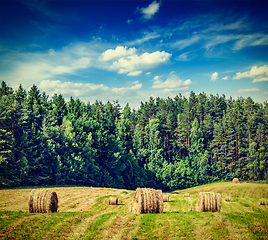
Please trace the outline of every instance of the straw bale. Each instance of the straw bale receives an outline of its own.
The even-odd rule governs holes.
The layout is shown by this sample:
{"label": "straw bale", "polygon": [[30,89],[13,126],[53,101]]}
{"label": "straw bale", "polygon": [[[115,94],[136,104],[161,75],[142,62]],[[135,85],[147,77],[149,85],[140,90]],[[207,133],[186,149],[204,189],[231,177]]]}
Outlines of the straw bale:
{"label": "straw bale", "polygon": [[29,212],[32,213],[46,213],[57,212],[58,206],[58,200],[56,192],[49,190],[44,189],[40,189],[38,190],[32,190],[29,197],[29,203],[28,201],[29,208]]}
{"label": "straw bale", "polygon": [[231,197],[229,196],[228,195],[225,199],[226,202],[231,202]]}
{"label": "straw bale", "polygon": [[184,197],[190,197],[190,194],[188,193],[184,193]]}
{"label": "straw bale", "polygon": [[162,190],[156,190],[156,194],[157,204],[158,202],[157,207],[157,212],[159,213],[163,213],[164,207],[163,199],[163,195]]}
{"label": "straw bale", "polygon": [[163,195],[163,202],[169,202],[169,196],[167,195]]}
{"label": "straw bale", "polygon": [[266,201],[264,200],[260,200],[259,204],[262,205],[266,205]]}
{"label": "straw bale", "polygon": [[216,195],[216,205],[217,203],[216,211],[220,212],[221,210],[221,196],[218,192]]}
{"label": "straw bale", "polygon": [[110,197],[109,200],[109,205],[117,205],[118,203],[118,198],[114,197]]}
{"label": "straw bale", "polygon": [[216,193],[210,192],[200,192],[198,196],[197,207],[197,211],[204,212],[216,212],[216,211],[220,212],[221,208],[221,195]]}
{"label": "straw bale", "polygon": [[236,183],[234,184],[239,183],[240,183],[238,178],[234,178],[232,181],[232,183]]}
{"label": "straw bale", "polygon": [[133,207],[131,208],[131,212],[140,214],[141,213],[162,213],[163,211],[163,198],[162,191],[149,188],[137,188],[134,196],[133,203]]}
{"label": "straw bale", "polygon": [[30,193],[28,205],[29,205],[29,213],[33,213],[34,212],[33,205],[33,196],[36,190],[35,189],[30,192]]}

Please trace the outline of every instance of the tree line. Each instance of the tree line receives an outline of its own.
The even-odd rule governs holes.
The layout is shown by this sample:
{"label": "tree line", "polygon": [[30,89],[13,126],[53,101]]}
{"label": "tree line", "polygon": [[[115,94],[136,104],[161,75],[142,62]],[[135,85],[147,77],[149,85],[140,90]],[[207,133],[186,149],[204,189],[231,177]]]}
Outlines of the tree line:
{"label": "tree line", "polygon": [[151,187],[166,190],[180,189],[212,182],[230,180],[235,177],[244,180],[268,180],[268,105],[267,101],[263,103],[254,102],[251,98],[226,99],[225,95],[208,95],[204,93],[196,94],[192,91],[188,99],[180,94],[173,98],[164,99],[151,97],[145,102],[141,102],[138,110],[131,109],[128,104],[122,109],[118,101],[104,103],[99,100],[91,104],[72,98],[67,102],[61,94],[55,94],[49,99],[45,92],[41,93],[35,84],[28,92],[21,86],[15,91],[2,80],[0,91],[0,187],[25,186],[56,185],[77,185],[134,189],[138,187]]}

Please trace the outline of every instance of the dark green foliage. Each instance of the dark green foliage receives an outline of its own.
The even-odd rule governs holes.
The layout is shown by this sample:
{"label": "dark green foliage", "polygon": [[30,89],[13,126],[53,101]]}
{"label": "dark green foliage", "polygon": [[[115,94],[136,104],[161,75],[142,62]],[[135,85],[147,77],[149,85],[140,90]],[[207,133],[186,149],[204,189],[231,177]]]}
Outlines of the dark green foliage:
{"label": "dark green foliage", "polygon": [[104,103],[97,101],[93,104],[83,102],[72,98],[67,103],[62,95],[54,94],[51,99],[45,93],[41,93],[34,84],[27,95],[21,84],[15,92],[2,81],[0,92],[0,186],[41,185],[55,184],[60,185],[75,185],[100,186],[135,189],[137,187],[153,187],[168,190],[185,188],[216,181],[227,180],[237,177],[242,180],[268,180],[268,103],[256,103],[250,98],[227,99],[223,96],[190,93],[189,100],[180,94],[173,99],[169,98],[165,99],[150,97],[148,102],[142,103],[137,111],[131,109],[128,104],[122,109],[117,101]]}

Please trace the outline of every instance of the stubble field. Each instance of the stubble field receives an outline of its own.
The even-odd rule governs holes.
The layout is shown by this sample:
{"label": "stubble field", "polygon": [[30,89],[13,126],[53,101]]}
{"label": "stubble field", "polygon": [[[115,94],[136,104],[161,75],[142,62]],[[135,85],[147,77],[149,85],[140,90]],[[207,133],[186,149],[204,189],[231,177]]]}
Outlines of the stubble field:
{"label": "stubble field", "polygon": [[[268,206],[259,204],[259,200],[265,200],[268,204],[268,184],[254,183],[243,183],[239,184],[227,183],[216,183],[163,194],[169,194],[169,202],[164,202],[164,214],[135,214],[130,211],[135,191],[121,189],[80,187],[61,187],[49,188],[57,193],[59,201],[58,213],[28,213],[28,199],[32,189],[18,189],[0,190],[0,239],[133,239],[249,239],[268,239]],[[202,191],[220,193],[222,197],[222,207],[221,212],[202,212],[190,211],[190,207],[196,207],[198,193]],[[109,205],[109,197],[116,197],[120,200],[118,205]],[[231,197],[231,202],[225,201],[226,197]],[[184,197],[184,193],[189,193],[191,197]]]}

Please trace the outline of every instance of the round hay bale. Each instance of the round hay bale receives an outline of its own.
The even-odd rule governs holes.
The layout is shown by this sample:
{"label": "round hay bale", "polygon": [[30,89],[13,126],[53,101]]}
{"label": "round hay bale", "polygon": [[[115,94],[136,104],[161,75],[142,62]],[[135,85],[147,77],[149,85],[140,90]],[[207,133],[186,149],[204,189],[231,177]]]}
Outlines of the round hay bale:
{"label": "round hay bale", "polygon": [[50,190],[42,189],[37,190],[35,189],[31,191],[29,198],[29,203],[28,201],[29,209],[29,213],[46,213],[57,212],[58,206],[58,200],[56,192]]}
{"label": "round hay bale", "polygon": [[110,197],[109,200],[109,205],[117,205],[118,203],[118,198],[114,197]]}
{"label": "round hay bale", "polygon": [[226,202],[231,202],[231,197],[229,196],[228,195],[225,199]]}
{"label": "round hay bale", "polygon": [[167,195],[163,195],[163,202],[169,202],[169,196]]}
{"label": "round hay bale", "polygon": [[190,197],[190,194],[188,193],[184,193],[184,197]]}
{"label": "round hay bale", "polygon": [[133,206],[130,210],[134,213],[140,214],[145,213],[162,213],[164,208],[162,191],[149,188],[137,188],[134,197],[133,202]]}
{"label": "round hay bale", "polygon": [[162,190],[153,190],[156,191],[156,196],[157,208],[157,212],[159,213],[163,213],[164,207],[163,199],[163,195]]}
{"label": "round hay bale", "polygon": [[198,196],[197,205],[197,211],[204,212],[216,212],[216,211],[220,212],[221,210],[221,195],[217,193],[209,192],[200,192]]}
{"label": "round hay bale", "polygon": [[266,205],[266,201],[264,200],[260,200],[259,204],[262,205]]}
{"label": "round hay bale", "polygon": [[29,207],[29,213],[33,213],[34,212],[33,205],[33,196],[36,190],[34,188],[30,193],[28,205]]}
{"label": "round hay bale", "polygon": [[234,184],[240,183],[238,178],[234,178],[232,181],[232,183],[236,183]]}

